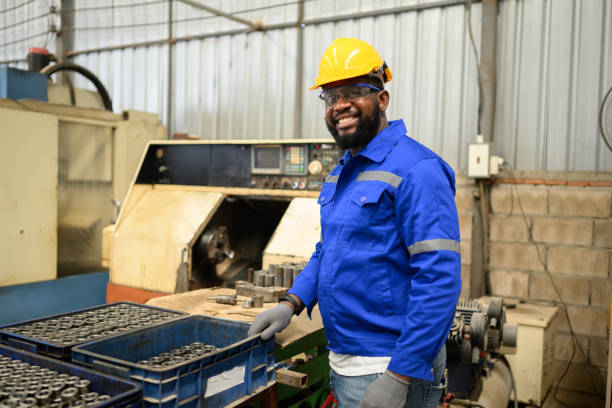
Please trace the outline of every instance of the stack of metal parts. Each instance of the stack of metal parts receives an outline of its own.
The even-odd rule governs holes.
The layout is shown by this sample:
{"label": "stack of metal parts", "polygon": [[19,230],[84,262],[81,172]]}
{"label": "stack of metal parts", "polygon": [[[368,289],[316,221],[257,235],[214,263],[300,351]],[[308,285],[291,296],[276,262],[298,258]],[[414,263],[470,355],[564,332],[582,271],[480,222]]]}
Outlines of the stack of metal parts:
{"label": "stack of metal parts", "polygon": [[0,408],[25,408],[34,407],[53,408],[76,407],[91,407],[99,404],[111,398],[111,395],[101,395],[91,391],[89,380],[44,368],[4,356],[0,358]]}
{"label": "stack of metal parts", "polygon": [[293,263],[285,262],[282,264],[271,264],[268,269],[253,271],[253,279],[251,279],[251,273],[249,273],[249,282],[254,284],[255,286],[264,287],[271,287],[269,286],[290,288],[293,284],[294,280],[306,265],[306,262]]}
{"label": "stack of metal parts", "polygon": [[20,336],[61,346],[69,346],[87,341],[94,340],[118,334],[126,331],[159,323],[177,317],[176,313],[171,313],[133,305],[119,304],[60,317],[37,321],[31,324],[25,324],[7,327],[1,330]]}
{"label": "stack of metal parts", "polygon": [[250,297],[254,295],[259,294],[264,296],[264,301],[272,301],[277,300],[286,294],[288,290],[293,284],[294,279],[300,274],[306,265],[306,262],[299,262],[295,263],[287,262],[280,264],[270,264],[268,268],[261,270],[248,269],[248,281],[240,281],[236,282],[236,290],[238,295]]}
{"label": "stack of metal parts", "polygon": [[200,342],[193,342],[193,343],[173,349],[167,352],[163,352],[155,356],[153,356],[145,360],[138,361],[138,364],[152,367],[153,368],[159,368],[172,367],[181,364],[186,361],[194,360],[199,358],[206,354],[213,353],[217,348],[213,345],[206,345]]}
{"label": "stack of metal parts", "polygon": [[503,304],[503,299],[498,297],[492,297],[487,308],[483,308],[477,299],[461,299],[457,304],[456,313],[446,342],[447,350],[448,390],[462,398],[477,400],[482,388],[482,377],[487,375],[487,371],[491,364],[492,358],[499,353],[501,346],[516,347],[518,326],[513,324],[507,324]]}

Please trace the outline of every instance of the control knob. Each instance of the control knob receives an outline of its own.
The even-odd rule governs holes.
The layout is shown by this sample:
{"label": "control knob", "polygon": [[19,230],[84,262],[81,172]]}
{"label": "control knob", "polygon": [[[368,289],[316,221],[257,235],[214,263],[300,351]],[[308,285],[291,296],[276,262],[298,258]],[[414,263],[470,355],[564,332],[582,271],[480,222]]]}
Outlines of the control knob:
{"label": "control knob", "polygon": [[311,175],[318,175],[322,173],[323,167],[322,163],[318,160],[314,160],[310,162],[308,166],[308,170]]}

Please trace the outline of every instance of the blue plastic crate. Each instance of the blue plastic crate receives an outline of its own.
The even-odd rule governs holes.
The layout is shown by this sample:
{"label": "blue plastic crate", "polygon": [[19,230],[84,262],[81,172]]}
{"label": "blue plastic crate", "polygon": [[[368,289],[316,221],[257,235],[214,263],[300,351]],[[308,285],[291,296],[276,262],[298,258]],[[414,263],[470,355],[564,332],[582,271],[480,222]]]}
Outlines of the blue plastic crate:
{"label": "blue plastic crate", "polygon": [[104,393],[112,397],[96,406],[98,408],[121,407],[131,407],[141,404],[142,394],[141,386],[135,382],[101,373],[82,367],[76,365],[34,354],[3,345],[0,345],[0,356],[7,356],[14,360],[20,360],[24,362],[61,373],[65,373],[71,376],[76,376],[91,381],[90,390],[101,395]]}
{"label": "blue plastic crate", "polygon": [[[75,340],[65,344],[56,344],[49,341],[45,341],[10,331],[18,326],[31,325],[53,319],[59,319],[63,317],[76,315],[86,312],[94,312],[102,309],[120,305],[125,305],[137,307],[142,309],[153,310],[168,313],[174,315],[178,318],[183,317],[188,314],[183,312],[151,306],[130,302],[116,302],[108,304],[77,310],[66,313],[58,314],[11,324],[0,327],[0,342],[8,345],[34,353],[41,354],[60,359],[70,361],[71,357],[71,348],[79,344],[90,342],[92,340],[79,341]],[[118,334],[113,334],[105,337],[112,337]],[[156,324],[164,324],[166,321]]]}
{"label": "blue plastic crate", "polygon": [[[73,361],[93,368],[139,381],[143,389],[143,406],[161,408],[217,407],[224,406],[274,381],[274,339],[263,341],[259,335],[246,337],[250,324],[211,317],[192,315],[152,327],[138,330],[111,338],[84,344],[72,349]],[[200,342],[217,346],[216,351],[170,367],[156,368],[139,364],[137,362],[194,342]]]}

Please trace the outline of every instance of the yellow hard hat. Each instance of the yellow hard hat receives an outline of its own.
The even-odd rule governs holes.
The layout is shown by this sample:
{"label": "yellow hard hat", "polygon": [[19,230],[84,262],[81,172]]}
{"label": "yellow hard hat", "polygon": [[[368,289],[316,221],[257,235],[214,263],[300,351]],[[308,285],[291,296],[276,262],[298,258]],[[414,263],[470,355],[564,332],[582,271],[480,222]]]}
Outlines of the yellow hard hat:
{"label": "yellow hard hat", "polygon": [[385,83],[389,82],[392,78],[391,71],[376,50],[376,49],[369,44],[361,40],[352,38],[338,38],[332,42],[325,52],[321,60],[315,85],[308,89],[313,90],[323,85],[337,81],[366,75],[376,72],[381,72]]}

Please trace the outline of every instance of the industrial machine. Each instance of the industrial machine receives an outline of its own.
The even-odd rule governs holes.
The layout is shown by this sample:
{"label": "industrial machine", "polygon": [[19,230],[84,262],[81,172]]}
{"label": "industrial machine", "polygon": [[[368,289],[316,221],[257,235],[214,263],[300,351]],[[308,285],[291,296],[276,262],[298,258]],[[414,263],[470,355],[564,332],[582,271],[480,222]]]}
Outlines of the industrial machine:
{"label": "industrial machine", "polygon": [[47,74],[4,67],[0,71],[0,95],[8,99],[0,99],[0,120],[2,124],[2,150],[5,154],[0,167],[0,177],[6,199],[0,200],[0,212],[4,215],[0,243],[3,250],[0,259],[0,286],[4,286],[49,280],[65,275],[102,270],[102,228],[116,219],[120,203],[124,200],[146,143],[151,140],[166,138],[166,129],[159,124],[159,115],[127,110],[119,115],[105,109],[99,93],[48,83]]}
{"label": "industrial machine", "polygon": [[153,142],[148,145],[117,224],[107,230],[105,250],[110,268],[111,284],[108,291],[111,297],[116,286],[142,289],[153,292],[172,293],[217,285],[227,285],[238,280],[246,280],[248,268],[262,269],[273,263],[303,261],[309,258],[320,235],[319,214],[316,198],[326,176],[334,167],[343,153],[330,140],[284,140],[280,141],[179,141]]}
{"label": "industrial machine", "polygon": [[502,346],[507,350],[517,347],[518,325],[506,323],[506,317],[502,298],[492,297],[484,304],[475,299],[461,299],[457,304],[456,312],[452,326],[446,342],[448,378],[447,389],[448,393],[468,401],[474,401],[488,408],[505,408],[510,398],[511,386],[513,382],[508,364],[501,356]]}

